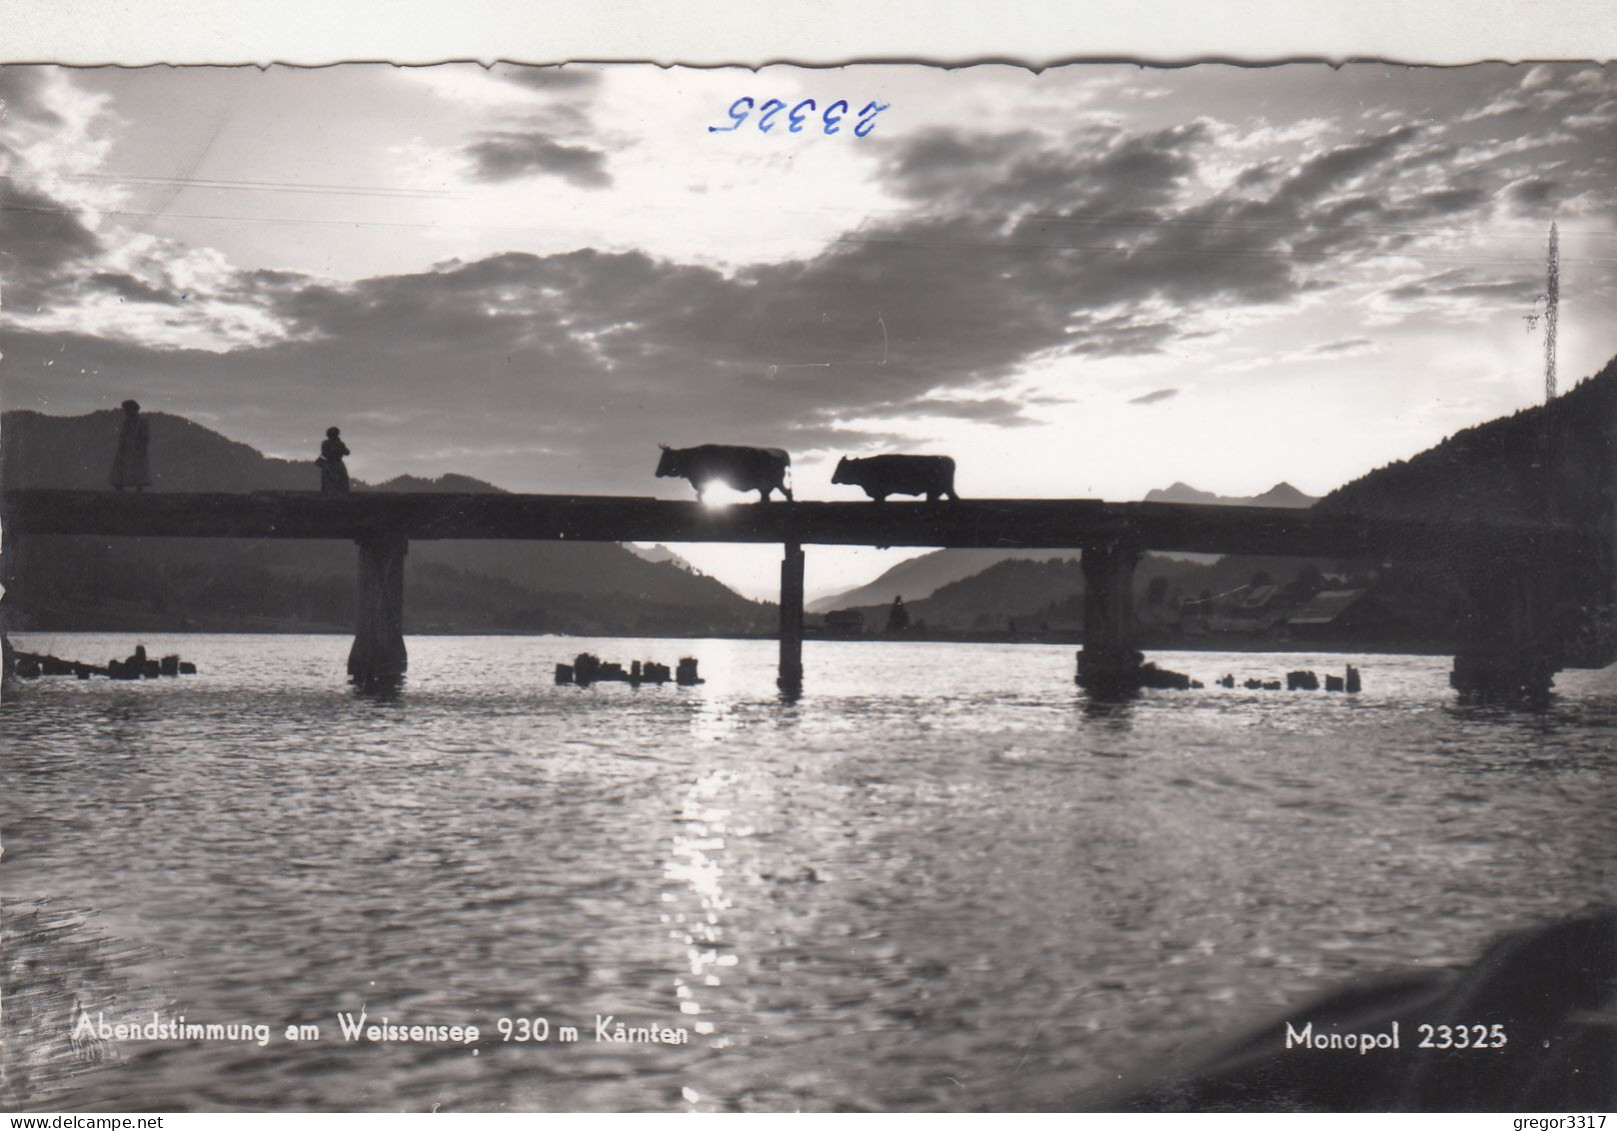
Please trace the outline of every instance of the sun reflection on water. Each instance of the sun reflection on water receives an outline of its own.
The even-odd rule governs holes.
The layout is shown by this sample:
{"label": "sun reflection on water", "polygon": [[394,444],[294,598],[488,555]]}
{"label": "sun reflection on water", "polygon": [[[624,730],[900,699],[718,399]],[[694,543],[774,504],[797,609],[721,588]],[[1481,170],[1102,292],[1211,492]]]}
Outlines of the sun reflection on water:
{"label": "sun reflection on water", "polygon": [[[695,1035],[717,1050],[732,1046],[733,1037],[717,1032],[711,1006],[704,1008],[701,992],[722,986],[721,970],[738,965],[738,957],[723,946],[722,914],[733,905],[724,888],[725,867],[723,863],[730,810],[715,801],[739,779],[735,772],[716,768],[692,780],[677,816],[683,831],[674,833],[670,858],[664,866],[664,879],[680,887],[662,892],[662,903],[676,909],[682,902],[693,911],[669,910],[661,915],[671,937],[684,951],[684,969],[672,979],[682,1018],[689,1019]],[[687,1101],[695,1105],[699,1098],[698,1090],[688,1086],[682,1090]]]}

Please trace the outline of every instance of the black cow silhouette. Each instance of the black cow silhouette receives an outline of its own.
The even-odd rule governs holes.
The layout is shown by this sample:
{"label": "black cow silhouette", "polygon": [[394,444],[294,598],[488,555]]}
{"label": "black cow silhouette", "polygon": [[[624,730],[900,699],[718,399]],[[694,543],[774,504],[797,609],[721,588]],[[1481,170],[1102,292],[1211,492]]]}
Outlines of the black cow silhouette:
{"label": "black cow silhouette", "polygon": [[763,502],[767,502],[773,490],[779,490],[788,502],[794,498],[785,481],[790,465],[790,455],[781,449],[709,444],[679,450],[661,444],[662,454],[656,473],[657,477],[686,478],[701,499],[709,482],[720,481],[739,491],[758,490]]}
{"label": "black cow silhouette", "polygon": [[912,495],[925,495],[928,501],[935,501],[944,496],[952,500],[959,500],[954,488],[955,461],[949,456],[899,455],[895,454],[860,458],[842,457],[832,477],[833,484],[848,484],[862,487],[869,497],[879,502],[891,494]]}

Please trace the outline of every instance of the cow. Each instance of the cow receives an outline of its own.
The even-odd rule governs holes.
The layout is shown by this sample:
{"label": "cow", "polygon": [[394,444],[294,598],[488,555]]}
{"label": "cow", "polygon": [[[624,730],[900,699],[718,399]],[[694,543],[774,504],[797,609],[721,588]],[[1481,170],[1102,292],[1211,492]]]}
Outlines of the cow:
{"label": "cow", "polygon": [[778,489],[787,501],[793,501],[792,491],[784,482],[790,466],[789,454],[781,449],[709,444],[679,450],[661,444],[662,455],[656,471],[656,477],[687,478],[702,499],[707,484],[715,480],[724,482],[734,490],[742,491],[759,490],[762,502],[768,502],[772,491]]}
{"label": "cow", "polygon": [[943,496],[959,501],[954,486],[955,462],[950,456],[900,455],[895,454],[860,458],[842,457],[832,477],[833,484],[848,484],[862,487],[870,498],[878,502],[885,501],[889,494],[925,495],[930,503]]}

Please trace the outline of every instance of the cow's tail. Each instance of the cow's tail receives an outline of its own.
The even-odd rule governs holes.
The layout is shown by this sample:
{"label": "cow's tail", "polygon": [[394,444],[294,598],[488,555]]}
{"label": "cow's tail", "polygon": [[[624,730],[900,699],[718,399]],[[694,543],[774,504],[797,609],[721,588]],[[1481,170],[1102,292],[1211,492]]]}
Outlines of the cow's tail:
{"label": "cow's tail", "polygon": [[794,501],[792,489],[792,470],[789,456],[782,472],[782,490],[787,501]]}

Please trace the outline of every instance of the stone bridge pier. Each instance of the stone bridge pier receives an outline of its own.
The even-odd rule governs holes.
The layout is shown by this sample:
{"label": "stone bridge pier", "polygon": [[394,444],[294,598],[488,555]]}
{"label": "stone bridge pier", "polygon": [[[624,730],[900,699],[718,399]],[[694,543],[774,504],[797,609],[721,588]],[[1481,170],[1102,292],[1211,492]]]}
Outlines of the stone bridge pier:
{"label": "stone bridge pier", "polygon": [[805,555],[800,542],[785,543],[781,572],[779,611],[779,665],[777,685],[784,697],[794,698],[801,694],[803,686],[802,647],[804,622]]}
{"label": "stone bridge pier", "polygon": [[1140,674],[1144,658],[1137,646],[1137,624],[1133,592],[1135,571],[1144,551],[1130,540],[1112,540],[1082,547],[1081,566],[1085,581],[1084,614],[1084,643],[1078,657],[1076,683],[1096,697],[1112,697],[1131,694],[1140,688]]}
{"label": "stone bridge pier", "polygon": [[404,573],[408,542],[403,535],[385,532],[366,535],[358,539],[358,589],[355,634],[347,664],[349,677],[357,684],[371,685],[398,681],[406,672],[408,661],[403,632]]}
{"label": "stone bridge pier", "polygon": [[1450,677],[1450,686],[1463,695],[1518,701],[1536,701],[1548,698],[1555,673],[1566,665],[1564,652],[1569,640],[1566,619],[1567,592],[1557,580],[1558,571],[1546,561],[1505,560],[1492,563],[1493,568],[1473,568],[1464,582],[1469,601]]}

